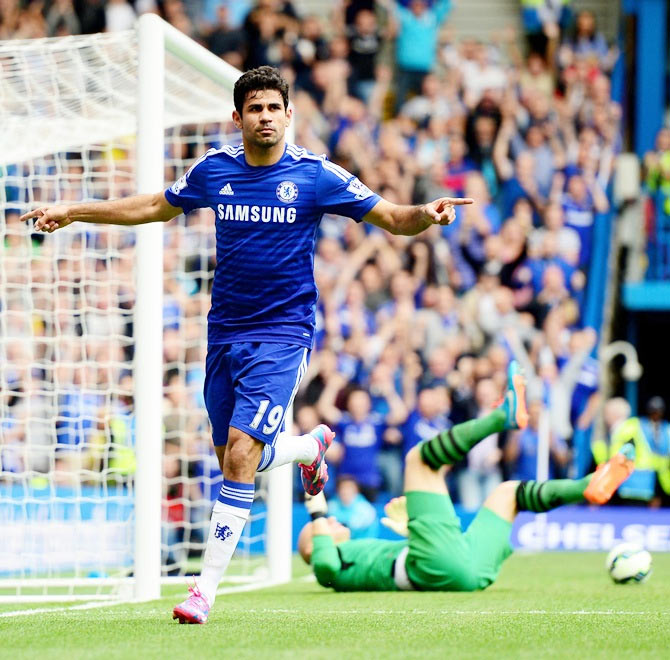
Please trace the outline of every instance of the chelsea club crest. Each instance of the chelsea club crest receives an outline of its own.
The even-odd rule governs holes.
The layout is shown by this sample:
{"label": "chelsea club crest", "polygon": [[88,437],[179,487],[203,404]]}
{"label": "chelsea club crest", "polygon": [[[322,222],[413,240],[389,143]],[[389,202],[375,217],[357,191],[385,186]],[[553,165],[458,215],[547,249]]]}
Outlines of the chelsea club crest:
{"label": "chelsea club crest", "polygon": [[298,188],[296,184],[291,181],[283,181],[277,186],[276,191],[276,195],[279,200],[283,202],[288,203],[292,202],[296,200],[298,196]]}

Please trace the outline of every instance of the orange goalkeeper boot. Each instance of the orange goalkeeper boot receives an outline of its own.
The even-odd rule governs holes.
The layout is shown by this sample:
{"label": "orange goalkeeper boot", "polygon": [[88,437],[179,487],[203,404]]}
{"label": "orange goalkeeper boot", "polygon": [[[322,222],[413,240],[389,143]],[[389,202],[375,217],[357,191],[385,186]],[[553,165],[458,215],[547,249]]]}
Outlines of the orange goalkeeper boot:
{"label": "orange goalkeeper boot", "polygon": [[623,482],[630,476],[634,469],[635,450],[631,443],[627,443],[611,458],[597,468],[584,494],[585,499],[594,504],[602,505],[608,501]]}

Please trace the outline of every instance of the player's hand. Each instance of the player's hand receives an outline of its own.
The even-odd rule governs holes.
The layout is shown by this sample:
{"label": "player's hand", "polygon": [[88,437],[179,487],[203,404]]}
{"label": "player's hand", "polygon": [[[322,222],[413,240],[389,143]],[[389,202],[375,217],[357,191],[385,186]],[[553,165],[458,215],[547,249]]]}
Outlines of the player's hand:
{"label": "player's hand", "polygon": [[394,498],[385,505],[384,510],[386,516],[381,519],[382,524],[396,533],[401,536],[408,537],[408,517],[406,505],[406,497],[403,496]]}
{"label": "player's hand", "polygon": [[459,198],[443,197],[428,203],[423,206],[423,211],[428,217],[433,224],[448,225],[455,220],[455,206],[474,204],[474,200],[470,198]]}
{"label": "player's hand", "polygon": [[328,512],[327,502],[323,493],[321,492],[314,496],[305,493],[305,502],[304,500],[305,507],[311,518],[314,520],[319,517],[325,517]]}
{"label": "player's hand", "polygon": [[66,205],[57,205],[55,206],[46,206],[38,208],[21,216],[20,221],[26,221],[35,218],[34,231],[41,231],[47,233],[51,233],[72,223],[72,221],[68,216],[69,207]]}

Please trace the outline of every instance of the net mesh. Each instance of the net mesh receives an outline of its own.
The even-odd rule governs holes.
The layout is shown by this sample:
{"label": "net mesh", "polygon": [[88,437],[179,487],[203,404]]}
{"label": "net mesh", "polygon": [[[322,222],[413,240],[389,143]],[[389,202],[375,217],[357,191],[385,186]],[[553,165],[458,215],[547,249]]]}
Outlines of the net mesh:
{"label": "net mesh", "polygon": [[[0,528],[0,595],[105,593],[114,578],[130,575],[133,559],[134,446],[136,442],[133,402],[133,316],[135,296],[135,231],[131,228],[76,224],[49,235],[36,235],[18,219],[22,213],[40,204],[103,200],[135,193],[135,154],[137,40],[134,32],[28,41],[0,42],[0,330]],[[164,423],[162,559],[164,576],[190,572],[204,547],[211,507],[220,479],[202,396],[206,342],[206,317],[215,260],[213,214],[206,208],[166,224],[164,236]],[[165,146],[165,183],[176,180],[209,147],[237,141],[233,125],[220,119],[230,116],[229,92],[170,54],[166,54]],[[262,563],[252,554],[263,542],[263,505],[257,503],[238,549],[235,573],[251,575]],[[266,491],[261,483],[256,495],[262,500]]]}

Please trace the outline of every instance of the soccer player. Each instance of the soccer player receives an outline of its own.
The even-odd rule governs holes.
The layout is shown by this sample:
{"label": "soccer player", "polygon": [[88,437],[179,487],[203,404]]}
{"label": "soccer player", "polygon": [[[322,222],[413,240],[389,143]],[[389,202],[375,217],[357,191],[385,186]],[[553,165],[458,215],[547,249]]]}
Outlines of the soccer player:
{"label": "soccer player", "polygon": [[131,225],[168,220],[197,208],[212,207],[216,217],[217,263],[212,290],[212,305],[208,318],[208,348],[204,396],[213,431],[213,440],[224,478],[221,491],[213,510],[201,575],[187,600],[174,608],[174,617],[189,623],[205,623],[216,596],[216,590],[237,545],[254,499],[254,476],[258,470],[268,470],[288,462],[299,461],[305,491],[313,495],[321,491],[328,477],[323,457],[334,435],[324,424],[304,436],[292,437],[282,432],[285,416],[305,371],[313,341],[317,293],[313,273],[316,231],[323,213],[334,213],[369,222],[394,234],[415,235],[434,224],[448,225],[455,217],[455,205],[473,203],[471,199],[440,198],[424,205],[400,206],[382,199],[346,170],[297,146],[285,144],[285,131],[291,120],[287,83],[275,68],[262,67],[244,73],[235,84],[233,121],[242,134],[242,144],[207,150],[168,190],[111,201],[42,207],[23,215],[22,220],[36,219],[34,229],[50,233],[73,222]]}
{"label": "soccer player", "polygon": [[511,553],[509,537],[513,521],[518,511],[545,512],[561,505],[586,501],[598,504],[606,502],[634,467],[629,452],[619,453],[594,473],[579,480],[561,479],[545,481],[510,481],[500,484],[486,500],[466,532],[462,532],[445,484],[445,474],[454,464],[458,463],[475,444],[491,434],[506,430],[522,428],[527,424],[528,416],[524,400],[525,383],[514,361],[509,368],[508,388],[503,403],[487,416],[460,424],[411,449],[406,458],[405,495],[390,502],[386,508],[387,518],[381,521],[408,538],[408,542],[373,539],[350,540],[349,530],[332,518],[327,518],[327,506],[323,494],[305,501],[312,518],[299,535],[299,550],[306,562],[311,564],[318,582],[337,591],[392,591],[396,590],[469,591],[484,589],[495,581],[502,563]]}

